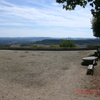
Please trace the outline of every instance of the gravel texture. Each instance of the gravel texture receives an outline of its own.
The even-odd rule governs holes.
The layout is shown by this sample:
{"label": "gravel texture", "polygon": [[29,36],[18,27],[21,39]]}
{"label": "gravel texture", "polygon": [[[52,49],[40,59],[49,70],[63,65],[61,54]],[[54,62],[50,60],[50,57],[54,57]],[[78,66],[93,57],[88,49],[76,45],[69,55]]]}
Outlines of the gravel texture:
{"label": "gravel texture", "polygon": [[[82,51],[27,51],[7,50],[0,50],[0,100],[100,100],[100,64],[99,60],[98,63],[95,67],[94,74],[93,76],[89,75],[86,75],[87,67],[88,66],[85,66],[81,65],[83,57],[87,57],[95,52],[94,50]],[[93,92],[91,93],[83,93],[83,92],[89,90]],[[94,91],[98,91],[99,93],[98,94]],[[80,93],[78,92],[81,91]]]}

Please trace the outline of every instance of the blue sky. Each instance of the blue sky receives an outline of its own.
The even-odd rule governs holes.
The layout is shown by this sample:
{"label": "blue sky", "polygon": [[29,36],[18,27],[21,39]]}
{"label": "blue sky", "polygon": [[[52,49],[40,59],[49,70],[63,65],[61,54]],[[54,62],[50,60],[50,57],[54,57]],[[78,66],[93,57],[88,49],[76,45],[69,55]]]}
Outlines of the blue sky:
{"label": "blue sky", "polygon": [[72,11],[67,11],[63,9],[62,8],[62,4],[60,4],[56,3],[56,0],[0,0],[0,37],[57,37],[61,38],[64,37],[64,38],[71,37],[78,37],[89,38],[93,38],[93,34],[91,28],[91,22],[92,16],[89,7],[83,8],[77,7],[76,10]]}

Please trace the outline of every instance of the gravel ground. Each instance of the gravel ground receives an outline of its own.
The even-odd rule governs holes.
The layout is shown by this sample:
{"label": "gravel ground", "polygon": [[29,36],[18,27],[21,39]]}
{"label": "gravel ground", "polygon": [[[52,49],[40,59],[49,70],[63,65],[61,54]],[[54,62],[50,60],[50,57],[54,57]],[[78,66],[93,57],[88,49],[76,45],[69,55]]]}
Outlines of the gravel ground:
{"label": "gravel ground", "polygon": [[[87,57],[95,52],[94,50],[82,51],[22,51],[4,50],[0,50],[0,100],[100,100],[100,61],[99,60],[97,66],[95,66],[94,74],[93,76],[87,75],[86,76],[87,66],[83,66],[81,65],[83,57]],[[91,93],[83,93],[83,92],[89,90],[93,92]],[[97,95],[96,91],[98,91],[99,92]]]}

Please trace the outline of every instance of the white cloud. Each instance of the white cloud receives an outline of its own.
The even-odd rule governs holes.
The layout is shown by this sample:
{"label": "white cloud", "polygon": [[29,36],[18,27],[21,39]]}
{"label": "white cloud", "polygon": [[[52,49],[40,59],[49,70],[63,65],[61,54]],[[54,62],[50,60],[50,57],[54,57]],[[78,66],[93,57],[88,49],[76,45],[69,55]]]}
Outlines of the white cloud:
{"label": "white cloud", "polygon": [[[54,2],[51,2],[51,0],[39,0],[41,1],[35,0],[27,0],[28,3],[33,5],[34,6],[24,5],[25,6],[21,5],[15,4],[8,2],[4,1],[6,0],[1,0],[0,3],[0,14],[1,12],[0,19],[0,25],[3,26],[10,26],[8,25],[17,26],[34,26],[38,28],[39,26],[39,30],[30,30],[32,31],[27,30],[31,33],[33,33],[33,31],[39,33],[39,32],[43,34],[44,30],[45,32],[48,31],[45,27],[62,27],[60,31],[59,28],[57,28],[59,31],[56,31],[56,28],[54,29],[53,30],[51,29],[49,30],[51,35],[54,31],[56,35],[57,32],[60,34],[60,32],[64,32],[65,35],[66,31],[67,31],[67,35],[69,33],[74,33],[76,32],[72,30],[73,27],[74,28],[78,29],[79,28],[81,32],[83,31],[82,28],[91,28],[91,25],[90,20],[91,16],[90,12],[88,8],[84,9],[80,9],[79,7],[74,11],[66,11],[61,8],[60,7],[62,6],[58,6],[58,4]],[[63,31],[63,27],[67,29],[70,28],[71,30],[67,30]],[[41,26],[45,28],[46,29],[41,31],[41,29],[40,28]],[[16,31],[18,30],[16,29],[15,29]],[[49,5],[47,4],[50,3]],[[23,32],[25,33],[24,30]],[[35,7],[34,5],[35,3]]]}
{"label": "white cloud", "polygon": [[[14,6],[13,4],[5,2],[2,3],[6,4],[13,5],[13,7],[9,7],[5,6],[2,5],[0,8],[0,10],[3,10],[6,14],[6,16],[11,16],[12,14],[12,18],[14,16],[25,18],[22,20],[30,20],[40,25],[51,26],[63,26],[72,27],[70,26],[75,27],[86,27],[90,26],[90,21],[88,17],[86,19],[85,17],[90,15],[88,14],[83,14],[84,12],[82,14],[81,10],[79,13],[79,11],[77,12],[76,10],[76,14],[73,14],[73,12],[67,12],[59,9],[55,7],[55,9],[54,7],[55,11],[52,9],[46,9],[44,10],[38,9],[31,7],[23,6],[25,7]],[[86,24],[84,23],[89,22]],[[41,1],[42,3],[42,0]],[[15,20],[16,22],[16,19]]]}
{"label": "white cloud", "polygon": [[4,25],[13,26],[31,26],[31,24],[30,24],[24,23],[26,24],[22,23],[17,23],[13,22],[15,23],[11,22],[12,23],[6,22],[2,22],[4,23],[0,23],[1,26],[6,26]]}

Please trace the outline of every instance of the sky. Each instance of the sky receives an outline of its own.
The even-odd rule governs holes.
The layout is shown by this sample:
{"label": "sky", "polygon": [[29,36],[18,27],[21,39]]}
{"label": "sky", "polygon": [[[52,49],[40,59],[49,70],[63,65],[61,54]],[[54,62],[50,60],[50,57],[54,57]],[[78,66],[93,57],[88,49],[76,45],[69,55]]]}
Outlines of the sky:
{"label": "sky", "polygon": [[91,22],[92,16],[90,11],[90,7],[88,6],[84,9],[85,8],[78,7],[73,11],[68,11],[64,10],[62,4],[56,3],[56,0],[0,0],[0,37],[50,37],[65,38],[70,37],[74,38],[78,37],[87,38],[94,38],[93,33],[91,27]]}

